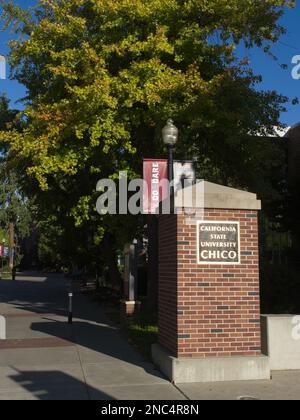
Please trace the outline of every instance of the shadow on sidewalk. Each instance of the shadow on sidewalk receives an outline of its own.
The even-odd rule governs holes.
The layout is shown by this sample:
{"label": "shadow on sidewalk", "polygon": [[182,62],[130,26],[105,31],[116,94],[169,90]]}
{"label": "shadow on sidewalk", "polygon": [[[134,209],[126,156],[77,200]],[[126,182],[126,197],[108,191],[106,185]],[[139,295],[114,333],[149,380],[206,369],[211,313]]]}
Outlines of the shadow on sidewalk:
{"label": "shadow on sidewalk", "polygon": [[27,273],[17,277],[16,281],[8,280],[0,280],[0,305],[3,304],[9,305],[11,309],[15,309],[18,311],[27,311],[36,314],[50,313],[54,315],[65,316],[66,312],[67,297],[67,293],[70,283],[63,275],[51,274]]}
{"label": "shadow on sidewalk", "polygon": [[[139,353],[121,336],[119,332],[112,327],[104,325],[99,325],[86,322],[76,321],[70,326],[58,321],[51,321],[49,318],[48,322],[39,322],[31,324],[31,329],[57,338],[66,339],[80,347],[82,352],[89,350],[95,353],[90,356],[89,352],[85,353],[86,363],[98,363],[117,360],[124,362],[143,368],[144,371],[154,376],[163,377],[154,367],[151,363],[147,363]],[[92,358],[89,362],[89,356]]]}
{"label": "shadow on sidewalk", "polygon": [[[68,279],[62,274],[47,274],[31,272],[18,274],[16,281],[8,280],[0,280],[0,316],[1,314],[1,304],[5,304],[19,312],[24,311],[38,315],[48,314],[67,317],[68,297],[68,293],[72,287],[72,281]],[[95,311],[85,308],[85,311],[80,311],[79,317],[88,321],[93,321],[97,322],[99,316]],[[79,285],[74,282],[75,287]]]}
{"label": "shadow on sidewalk", "polygon": [[0,309],[2,301],[7,305],[10,313],[15,309],[21,317],[24,311],[38,315],[44,321],[31,323],[31,330],[43,333],[49,336],[67,340],[79,346],[79,351],[83,353],[86,363],[98,363],[119,360],[140,367],[146,372],[156,377],[163,378],[151,363],[147,363],[142,356],[122,337],[118,331],[106,318],[100,305],[89,300],[88,296],[76,295],[74,299],[74,314],[76,318],[73,325],[68,325],[66,321],[57,320],[57,315],[62,316],[67,320],[67,293],[70,282],[61,275],[47,275],[35,273],[28,273],[17,277],[17,281],[0,281]]}
{"label": "shadow on sidewalk", "polygon": [[13,368],[17,374],[10,375],[9,378],[21,386],[30,393],[30,395],[40,400],[114,400],[111,396],[86,384],[80,380],[60,371],[45,371],[41,372],[33,371],[23,371]]}

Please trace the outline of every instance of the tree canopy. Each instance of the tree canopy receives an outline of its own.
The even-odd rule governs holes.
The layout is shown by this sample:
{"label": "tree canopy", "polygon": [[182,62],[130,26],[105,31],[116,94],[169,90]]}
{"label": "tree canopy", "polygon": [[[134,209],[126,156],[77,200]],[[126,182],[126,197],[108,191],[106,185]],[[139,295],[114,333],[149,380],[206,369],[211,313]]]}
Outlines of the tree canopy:
{"label": "tree canopy", "polygon": [[[22,133],[11,131],[9,140],[12,150],[31,160],[27,172],[37,178],[42,188],[46,188],[49,176],[60,174],[72,175],[88,165],[91,173],[102,173],[135,167],[136,156],[162,152],[159,143],[160,128],[171,115],[181,127],[182,149],[189,153],[205,153],[215,167],[223,170],[220,156],[235,148],[238,156],[246,159],[243,150],[244,136],[250,133],[270,132],[277,121],[285,99],[273,92],[259,92],[254,89],[257,80],[248,65],[243,65],[235,53],[235,48],[242,40],[247,47],[258,45],[267,49],[269,44],[277,41],[284,30],[277,22],[285,7],[292,4],[288,1],[226,0],[202,1],[154,0],[144,2],[139,0],[101,1],[69,0],[51,1],[43,0],[26,16],[10,3],[4,7],[3,19],[24,18],[17,28],[23,36],[19,40],[11,42],[10,62],[14,77],[28,88],[28,105],[23,115],[29,123]],[[225,155],[230,160],[231,152]]]}
{"label": "tree canopy", "polygon": [[0,139],[9,145],[10,153],[26,163],[26,174],[31,178],[34,191],[45,191],[42,200],[60,208],[70,224],[89,227],[94,242],[100,242],[107,231],[124,238],[134,232],[134,222],[129,223],[120,218],[102,218],[99,228],[99,217],[95,212],[96,197],[94,191],[98,179],[108,177],[117,178],[120,170],[128,170],[131,177],[141,174],[141,157],[161,157],[164,153],[161,138],[161,129],[169,117],[173,118],[180,129],[180,139],[176,151],[179,158],[198,158],[200,177],[230,185],[266,190],[269,186],[260,186],[265,171],[275,163],[269,156],[278,157],[278,151],[255,141],[255,135],[272,135],[288,99],[273,91],[262,91],[257,88],[261,77],[254,74],[248,61],[237,54],[237,48],[242,42],[247,50],[255,46],[263,49],[267,54],[285,31],[280,24],[280,18],[287,7],[293,7],[295,2],[284,0],[40,0],[36,6],[25,11],[8,1],[2,1],[2,27],[10,28],[19,36],[10,42],[9,62],[12,70],[12,77],[27,87],[26,108],[19,117],[24,125],[22,130],[13,127],[0,133]]}
{"label": "tree canopy", "polygon": [[[1,146],[0,155],[0,220],[1,244],[12,246],[18,244],[20,240],[29,234],[30,222],[30,217],[29,202],[23,191],[20,180],[18,167],[15,166],[10,160],[9,144],[6,140]],[[18,111],[11,110],[9,106],[9,100],[4,96],[0,96],[0,126],[3,132],[16,128],[20,129],[20,125],[15,122]],[[15,252],[15,256],[19,262],[19,256]],[[11,264],[14,263],[11,255]]]}

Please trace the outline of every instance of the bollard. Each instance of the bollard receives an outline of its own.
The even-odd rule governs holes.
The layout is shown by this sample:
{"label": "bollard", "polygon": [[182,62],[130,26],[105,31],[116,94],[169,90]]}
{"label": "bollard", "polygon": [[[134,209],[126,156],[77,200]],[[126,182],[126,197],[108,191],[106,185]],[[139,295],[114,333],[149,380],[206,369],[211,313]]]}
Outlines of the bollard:
{"label": "bollard", "polygon": [[73,294],[71,291],[68,295],[69,299],[68,317],[68,324],[70,324],[70,326],[73,322]]}
{"label": "bollard", "polygon": [[6,340],[6,320],[4,316],[0,316],[0,340]]}

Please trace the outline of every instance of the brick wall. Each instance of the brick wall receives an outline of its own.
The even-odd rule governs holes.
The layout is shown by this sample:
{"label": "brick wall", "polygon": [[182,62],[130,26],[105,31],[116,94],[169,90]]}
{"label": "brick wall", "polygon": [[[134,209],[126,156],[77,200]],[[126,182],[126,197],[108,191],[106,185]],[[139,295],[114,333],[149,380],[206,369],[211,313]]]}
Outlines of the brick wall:
{"label": "brick wall", "polygon": [[202,357],[259,356],[261,351],[259,277],[258,227],[257,222],[257,211],[237,210],[216,210],[204,210],[204,220],[219,221],[240,221],[241,245],[241,265],[197,265],[197,217],[191,217],[192,223],[186,223],[185,215],[160,215],[159,233],[159,342],[171,352],[175,357]]}
{"label": "brick wall", "polygon": [[171,351],[173,354],[177,354],[177,331],[178,327],[177,320],[177,239],[177,217],[174,215],[162,215],[159,219],[159,305],[159,343]]}

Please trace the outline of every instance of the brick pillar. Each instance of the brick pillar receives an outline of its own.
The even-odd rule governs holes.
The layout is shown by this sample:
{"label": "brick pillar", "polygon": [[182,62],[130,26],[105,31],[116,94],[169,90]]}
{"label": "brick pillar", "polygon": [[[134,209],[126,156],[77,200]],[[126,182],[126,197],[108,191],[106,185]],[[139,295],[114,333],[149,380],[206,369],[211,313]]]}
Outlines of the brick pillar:
{"label": "brick pillar", "polygon": [[[268,360],[261,353],[260,304],[258,227],[258,204],[253,205],[247,204],[250,209],[240,209],[204,208],[200,217],[183,214],[173,215],[160,215],[159,225],[159,346],[154,346],[153,353],[154,360],[173,382],[191,382],[217,380],[270,379]],[[232,263],[227,261],[200,261],[199,244],[205,245],[208,236],[201,236],[199,222],[203,227],[203,222],[208,224],[209,228],[227,229],[226,222],[229,226],[238,227],[239,234],[231,240],[240,242],[235,248],[240,257]],[[230,234],[224,236],[221,231],[222,239],[208,244],[224,241],[220,245],[232,246],[237,242],[229,242]],[[203,255],[219,256],[213,250],[211,254],[205,250]],[[210,194],[210,205],[218,203]],[[226,193],[238,191],[222,187]],[[234,198],[231,203],[238,207],[239,201]],[[189,208],[188,214],[194,210]],[[235,256],[233,251],[230,256]]]}
{"label": "brick pillar", "polygon": [[177,235],[177,216],[173,215],[162,215],[159,220],[159,273],[158,298],[159,343],[171,352],[172,354],[177,356],[178,348],[178,316],[177,285],[178,265],[177,260],[178,256]]}

